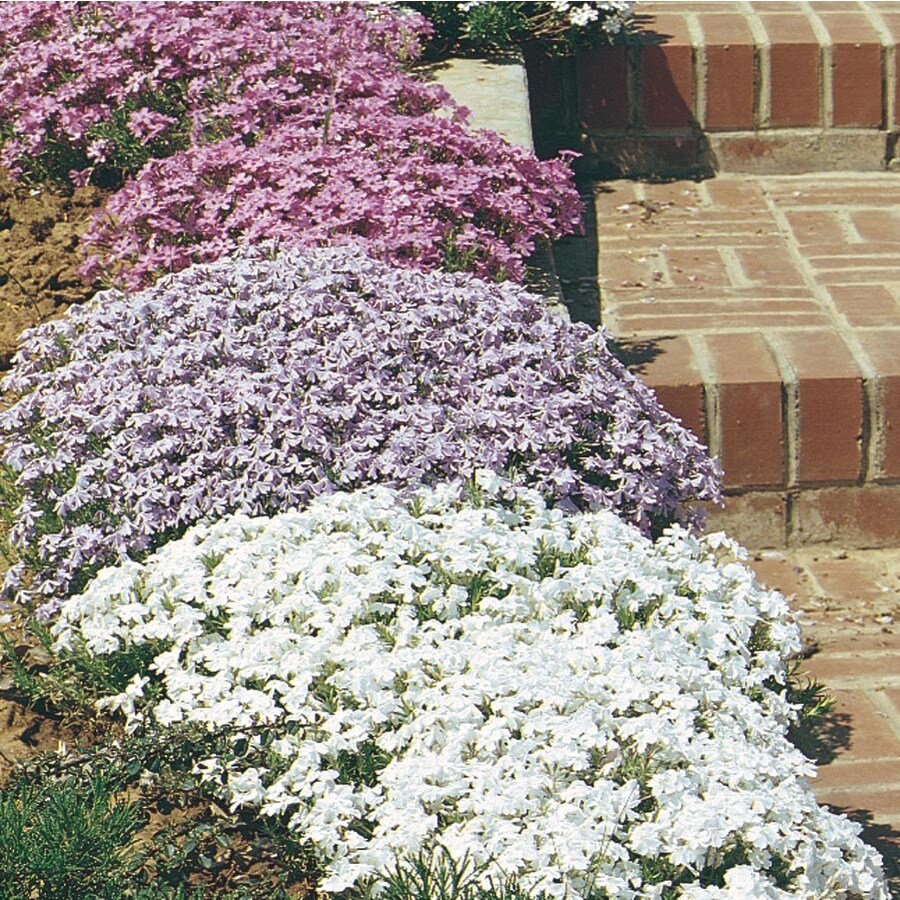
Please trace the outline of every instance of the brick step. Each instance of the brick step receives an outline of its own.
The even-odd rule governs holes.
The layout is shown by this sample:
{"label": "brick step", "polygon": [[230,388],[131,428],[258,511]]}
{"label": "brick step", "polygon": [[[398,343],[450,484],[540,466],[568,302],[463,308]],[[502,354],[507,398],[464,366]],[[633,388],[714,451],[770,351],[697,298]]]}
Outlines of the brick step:
{"label": "brick step", "polygon": [[715,514],[712,521],[754,547],[837,540],[854,547],[900,544],[900,267],[900,180],[890,173],[808,176],[722,176],[702,182],[678,181],[661,185],[619,180],[596,185],[589,197],[588,235],[560,242],[556,249],[558,272],[575,318],[602,320],[636,373],[653,386],[665,406],[699,436],[720,460],[729,497],[725,512]]}
{"label": "brick step", "polygon": [[900,118],[900,55],[900,3],[892,2],[637,2],[634,30],[618,45],[590,49],[571,61],[529,56],[529,86],[539,153],[549,154],[566,147],[585,154],[580,163],[583,174],[641,176],[712,172],[792,173],[821,170],[879,170],[891,165]]}

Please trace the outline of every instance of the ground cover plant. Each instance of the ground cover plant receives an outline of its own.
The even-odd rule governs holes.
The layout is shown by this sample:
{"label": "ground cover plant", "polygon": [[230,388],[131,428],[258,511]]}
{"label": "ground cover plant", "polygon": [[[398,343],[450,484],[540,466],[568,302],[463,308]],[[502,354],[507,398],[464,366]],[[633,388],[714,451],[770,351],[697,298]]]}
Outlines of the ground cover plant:
{"label": "ground cover plant", "polygon": [[284,823],[315,854],[321,892],[338,894],[439,875],[444,852],[484,888],[511,882],[531,897],[886,897],[877,855],[858,839],[859,827],[817,805],[808,785],[814,767],[786,739],[795,711],[787,696],[785,659],[799,649],[799,632],[781,595],[759,588],[748,569],[721,556],[735,551],[721,536],[700,539],[677,527],[653,542],[609,512],[563,515],[534,492],[512,488],[493,473],[478,472],[469,495],[458,484],[418,490],[412,499],[382,487],[317,499],[305,510],[263,519],[237,515],[196,527],[148,559],[107,568],[63,608],[54,629],[57,652],[113,661],[153,649],[155,659],[101,705],[121,711],[132,728],[194,725],[231,736],[231,749],[198,762],[195,774],[233,810],[250,809]]}
{"label": "ground cover plant", "polygon": [[409,266],[465,268],[487,276],[523,278],[524,260],[538,243],[578,228],[580,205],[565,161],[543,161],[488,132],[470,133],[444,90],[414,77],[403,67],[415,57],[428,24],[418,15],[397,13],[382,5],[311,3],[40,3],[5,4],[0,9],[0,158],[12,173],[39,184],[78,185],[86,181],[115,189],[80,241],[88,256],[80,272],[90,282],[103,277],[134,288],[195,262],[216,259],[240,242],[276,238],[309,244],[367,238],[374,253]]}
{"label": "ground cover plant", "polygon": [[373,260],[360,249],[282,250],[252,247],[212,264],[194,266],[139,293],[101,292],[87,305],[28,333],[5,384],[11,406],[0,414],[0,437],[6,449],[0,482],[11,566],[6,592],[56,605],[103,564],[152,549],[204,516],[236,511],[268,514],[306,503],[318,493],[379,482],[394,486],[463,476],[478,467],[516,471],[551,497],[570,506],[613,508],[651,534],[678,518],[689,518],[688,501],[717,497],[717,470],[694,437],[661,409],[652,393],[610,355],[602,335],[549,313],[542,299],[511,283],[491,284],[466,275],[416,272]]}
{"label": "ground cover plant", "polygon": [[469,2],[409,2],[408,6],[423,14],[434,27],[425,52],[432,57],[443,57],[455,55],[495,55],[519,51],[525,48],[556,54],[570,54],[582,48],[608,42],[622,31],[633,11],[634,3],[629,0],[601,0],[594,2],[555,0],[548,2],[492,2],[488,0],[469,0]]}

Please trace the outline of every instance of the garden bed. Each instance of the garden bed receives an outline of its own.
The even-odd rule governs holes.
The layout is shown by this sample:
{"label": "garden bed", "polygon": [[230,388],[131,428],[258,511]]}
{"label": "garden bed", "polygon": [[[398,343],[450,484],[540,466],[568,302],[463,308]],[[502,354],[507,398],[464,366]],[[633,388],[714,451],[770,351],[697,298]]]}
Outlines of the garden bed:
{"label": "garden bed", "polygon": [[[566,321],[519,285],[534,247],[576,229],[580,206],[565,159],[544,162],[488,132],[473,133],[444,92],[409,75],[425,23],[380,7],[225,3],[5,7],[1,91],[3,162],[29,187],[14,227],[53,250],[84,224],[82,278],[113,287],[27,334],[3,384],[0,544],[11,565],[4,582],[3,698],[27,700],[41,714],[20,733],[57,749],[16,766],[0,790],[0,895],[149,900],[325,895],[403,900],[550,900],[556,898],[887,897],[878,857],[850,822],[817,806],[808,784],[813,768],[791,742],[823,698],[792,675],[801,637],[782,596],[762,589],[724,536],[696,536],[696,503],[719,497],[717,465],[612,354],[602,333]],[[78,298],[60,290],[74,273],[47,260],[26,275],[61,297],[37,297],[12,268],[8,276],[40,318]],[[600,16],[595,8],[553,5],[567,34]],[[87,223],[78,196],[103,205]]]}
{"label": "garden bed", "polygon": [[0,370],[7,369],[23,331],[65,311],[70,305],[83,302],[94,293],[95,287],[84,282],[76,272],[83,260],[77,241],[92,216],[104,201],[106,192],[94,187],[80,188],[68,195],[48,187],[39,188],[12,181],[0,168]]}

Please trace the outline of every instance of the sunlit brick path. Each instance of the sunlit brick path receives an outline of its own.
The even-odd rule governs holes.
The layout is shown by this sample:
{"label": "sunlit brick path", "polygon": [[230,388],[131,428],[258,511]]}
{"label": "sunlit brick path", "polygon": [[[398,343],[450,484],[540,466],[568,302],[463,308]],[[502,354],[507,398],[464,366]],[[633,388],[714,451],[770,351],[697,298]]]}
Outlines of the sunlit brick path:
{"label": "sunlit brick path", "polygon": [[751,561],[760,579],[794,597],[793,606],[800,611],[806,637],[817,645],[804,670],[822,682],[837,702],[809,749],[821,763],[814,787],[819,800],[865,824],[867,837],[883,854],[896,891],[900,886],[900,643],[900,550],[838,552],[833,548],[810,547],[803,550],[758,552]]}
{"label": "sunlit brick path", "polygon": [[557,252],[559,272],[574,316],[596,320],[596,290],[601,289],[601,321],[628,351],[634,369],[655,387],[663,403],[704,439],[721,461],[731,499],[722,526],[754,546],[833,541],[859,547],[900,545],[900,177],[894,173],[826,173],[804,176],[719,176],[713,179],[652,184],[624,180],[599,183],[585,193],[596,223],[585,237],[563,241]]}
{"label": "sunlit brick path", "polygon": [[589,209],[587,235],[562,242],[555,255],[567,302],[574,318],[601,320],[624,351],[633,369],[654,386],[665,406],[706,441],[723,465],[728,496],[725,510],[713,522],[752,547],[765,548],[753,562],[762,580],[796,597],[809,636],[819,644],[806,669],[824,683],[838,703],[811,749],[822,764],[815,788],[820,800],[866,823],[866,837],[879,847],[900,891],[900,569],[900,245],[900,176],[896,173],[829,173],[804,176],[721,175],[707,180],[653,183],[619,180],[584,187]]}

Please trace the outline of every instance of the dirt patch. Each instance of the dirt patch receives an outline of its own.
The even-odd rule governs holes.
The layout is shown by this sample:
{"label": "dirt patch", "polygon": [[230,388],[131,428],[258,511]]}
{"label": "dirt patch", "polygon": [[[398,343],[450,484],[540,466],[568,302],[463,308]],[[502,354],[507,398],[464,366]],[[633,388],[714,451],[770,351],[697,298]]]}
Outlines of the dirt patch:
{"label": "dirt patch", "polygon": [[102,205],[107,193],[95,187],[88,186],[77,190],[69,196],[47,187],[38,188],[12,181],[4,170],[0,169],[0,370],[8,368],[22,331],[58,315],[70,305],[83,302],[97,290],[96,285],[86,285],[75,272],[82,259],[77,243],[95,210]]}
{"label": "dirt patch", "polygon": [[67,724],[58,718],[36,712],[28,707],[19,699],[0,697],[0,784],[4,783],[15,766],[41,753],[59,751],[63,746],[71,747],[81,743],[85,735],[84,728],[74,724]]}

